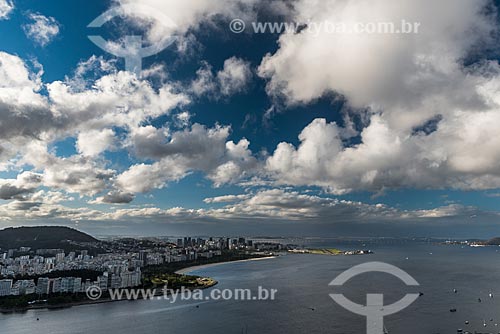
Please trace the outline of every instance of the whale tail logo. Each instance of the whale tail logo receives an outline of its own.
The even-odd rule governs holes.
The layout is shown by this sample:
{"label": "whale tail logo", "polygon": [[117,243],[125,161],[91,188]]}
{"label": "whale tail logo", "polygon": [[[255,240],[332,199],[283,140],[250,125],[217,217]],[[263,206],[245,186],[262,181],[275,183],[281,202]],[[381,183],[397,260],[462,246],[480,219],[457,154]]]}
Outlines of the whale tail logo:
{"label": "whale tail logo", "polygon": [[[384,296],[381,294],[367,294],[367,305],[360,305],[353,302],[341,294],[330,294],[330,297],[338,304],[349,311],[356,314],[365,316],[367,319],[367,334],[383,334],[386,332],[384,328],[384,317],[394,314],[401,311],[409,306],[417,300],[420,294],[408,294],[400,300],[390,305],[384,305]],[[396,277],[403,281],[408,286],[419,286],[419,283],[407,273],[399,268],[389,264],[380,262],[371,262],[356,266],[342,273],[329,284],[331,286],[342,286],[352,278],[365,273],[377,272],[386,273]]]}

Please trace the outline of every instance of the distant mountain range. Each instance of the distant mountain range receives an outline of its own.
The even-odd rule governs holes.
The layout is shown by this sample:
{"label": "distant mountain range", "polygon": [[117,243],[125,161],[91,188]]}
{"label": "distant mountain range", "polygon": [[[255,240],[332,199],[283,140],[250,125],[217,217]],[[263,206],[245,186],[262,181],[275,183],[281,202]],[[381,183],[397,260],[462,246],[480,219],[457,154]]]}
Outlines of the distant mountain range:
{"label": "distant mountain range", "polygon": [[79,243],[98,242],[98,240],[89,235],[71,228],[65,227],[39,226],[37,227],[30,227],[8,228],[0,231],[0,249],[17,249],[21,247],[29,247],[33,249],[69,249],[70,241]]}

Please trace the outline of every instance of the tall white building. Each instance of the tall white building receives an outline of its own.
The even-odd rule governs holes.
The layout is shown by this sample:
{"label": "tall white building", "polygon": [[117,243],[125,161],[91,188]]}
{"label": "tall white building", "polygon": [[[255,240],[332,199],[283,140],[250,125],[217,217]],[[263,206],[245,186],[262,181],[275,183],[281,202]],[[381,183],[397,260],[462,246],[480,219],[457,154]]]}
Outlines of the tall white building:
{"label": "tall white building", "polygon": [[133,272],[128,271],[124,272],[120,275],[121,279],[121,286],[122,288],[139,286],[141,283],[141,271],[139,267],[132,271]]}

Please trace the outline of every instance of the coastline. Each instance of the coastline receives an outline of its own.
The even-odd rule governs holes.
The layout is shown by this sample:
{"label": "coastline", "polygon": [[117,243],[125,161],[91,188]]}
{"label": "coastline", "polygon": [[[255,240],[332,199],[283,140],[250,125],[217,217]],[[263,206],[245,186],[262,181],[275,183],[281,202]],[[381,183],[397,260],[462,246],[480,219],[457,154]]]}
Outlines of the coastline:
{"label": "coastline", "polygon": [[[91,300],[89,299],[75,302],[56,305],[49,305],[45,304],[37,305],[30,305],[25,307],[15,308],[0,308],[0,314],[8,314],[12,313],[25,312],[31,310],[47,309],[52,310],[62,309],[69,308],[76,306],[90,305],[99,304],[129,301],[124,299],[122,300],[115,300],[108,298],[103,298],[98,300]],[[179,270],[175,272],[175,274],[182,275],[186,275],[190,272],[201,269],[225,264],[230,263],[245,262],[263,260],[269,259],[276,258],[276,256],[269,256],[267,257],[263,257],[253,258],[242,260],[219,262],[209,264],[187,267]],[[212,284],[204,286],[198,287],[195,289],[207,289],[212,287],[218,284],[218,281],[213,280]],[[162,292],[158,291],[154,296],[160,296]]]}
{"label": "coastline", "polygon": [[231,261],[221,262],[202,265],[194,266],[189,267],[181,269],[175,272],[175,274],[184,275],[186,275],[194,271],[213,267],[226,264],[233,263],[249,262],[256,261],[267,260],[277,258],[277,256],[267,256],[269,257],[264,257],[248,259],[243,260]]}
{"label": "coastline", "polygon": [[[113,299],[109,298],[103,298],[96,300],[91,300],[89,299],[76,302],[56,305],[31,305],[23,308],[5,309],[0,308],[0,314],[9,314],[14,313],[25,312],[31,310],[39,310],[43,309],[52,310],[64,309],[73,307],[77,306],[92,305],[101,304],[130,301],[126,299]],[[217,285],[219,283],[214,280],[211,284],[194,288],[192,289],[197,289],[202,290],[210,288]],[[153,296],[154,297],[159,297],[165,294],[161,288],[158,292],[157,290]],[[145,299],[138,299],[133,301],[147,300]]]}

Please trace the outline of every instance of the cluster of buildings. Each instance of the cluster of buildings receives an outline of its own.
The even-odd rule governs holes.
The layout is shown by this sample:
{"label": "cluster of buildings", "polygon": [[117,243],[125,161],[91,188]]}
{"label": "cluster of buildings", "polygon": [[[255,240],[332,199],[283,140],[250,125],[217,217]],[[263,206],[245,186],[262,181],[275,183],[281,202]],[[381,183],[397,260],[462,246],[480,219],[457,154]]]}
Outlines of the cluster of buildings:
{"label": "cluster of buildings", "polygon": [[42,295],[47,295],[61,293],[82,293],[92,286],[97,286],[103,291],[110,289],[136,287],[141,284],[141,270],[139,266],[133,269],[126,267],[114,266],[111,271],[106,271],[94,281],[88,279],[84,280],[80,277],[62,277],[54,278],[42,277],[38,278],[36,284],[34,279],[19,280],[9,279],[4,279],[0,280],[0,297],[5,296],[15,296],[35,294]]}
{"label": "cluster of buildings", "polygon": [[29,253],[29,247],[22,247],[18,250],[12,249],[0,254],[0,275],[6,277],[13,276],[33,276],[40,275],[54,271],[66,271],[80,269],[85,269],[94,270],[97,266],[93,257],[89,255],[87,250],[82,250],[78,256],[74,251],[67,254],[61,249],[40,249],[31,254],[16,256],[13,254],[20,253]]}
{"label": "cluster of buildings", "polygon": [[[141,268],[148,265],[160,265],[166,263],[192,261],[203,258],[207,259],[221,255],[223,250],[242,250],[255,249],[256,244],[251,240],[247,240],[243,238],[232,239],[228,238],[208,239],[187,237],[163,243],[160,247],[156,244],[146,246],[139,240],[118,240],[113,243],[113,252],[91,256],[87,250],[66,253],[61,249],[39,249],[33,252],[28,246],[0,253],[0,275],[6,279],[0,280],[0,296],[37,294],[42,295],[61,293],[77,293],[84,292],[91,286],[98,286],[104,291],[109,289],[135,287],[141,285]],[[94,281],[77,277],[61,277],[53,278],[45,277],[48,273],[69,271],[86,270],[104,272]],[[38,279],[14,279],[18,277],[28,277],[37,275]],[[267,248],[265,243],[259,243]],[[271,244],[274,249],[277,244]]]}
{"label": "cluster of buildings", "polygon": [[192,238],[186,237],[183,239],[177,239],[176,247],[185,248],[208,247],[209,249],[230,250],[262,251],[279,251],[288,247],[283,244],[283,239],[279,239],[261,238],[263,239],[255,238],[247,239],[242,237],[236,238],[217,238],[219,239],[210,238],[207,240],[200,238]]}

